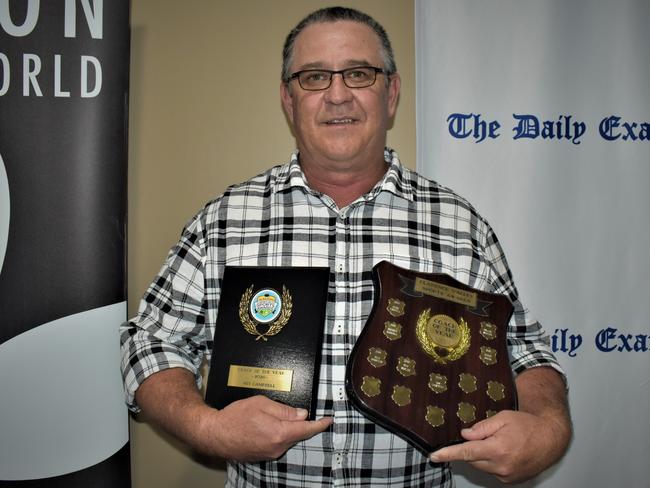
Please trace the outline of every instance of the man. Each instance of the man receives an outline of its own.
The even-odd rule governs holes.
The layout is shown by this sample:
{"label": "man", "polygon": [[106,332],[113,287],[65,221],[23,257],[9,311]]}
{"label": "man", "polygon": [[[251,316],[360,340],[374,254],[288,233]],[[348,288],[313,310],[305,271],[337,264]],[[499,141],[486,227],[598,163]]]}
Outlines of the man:
{"label": "man", "polygon": [[[228,486],[454,486],[447,461],[462,460],[507,482],[526,480],[551,465],[564,453],[571,435],[564,382],[554,358],[544,343],[543,331],[522,306],[500,247],[490,227],[468,203],[449,191],[403,167],[394,151],[385,148],[387,130],[396,110],[400,84],[389,41],[382,27],[364,13],[339,7],[320,10],[307,17],[290,33],[284,46],[281,100],[296,137],[298,149],[287,165],[275,167],[243,184],[233,186],[194,216],[144,297],[137,316],[122,326],[123,366],[128,402],[132,410],[142,409],[150,419],[201,453],[229,459]],[[508,295],[517,307],[508,333],[521,411],[504,411],[463,432],[466,443],[441,449],[429,457],[370,421],[352,407],[345,395],[344,378],[346,360],[372,308],[371,267],[383,259],[416,271],[445,272],[474,287]],[[327,266],[331,269],[317,407],[318,420],[306,421],[306,412],[257,396],[218,410],[206,406],[198,389],[200,364],[211,352],[223,273],[225,265],[272,266]]]}

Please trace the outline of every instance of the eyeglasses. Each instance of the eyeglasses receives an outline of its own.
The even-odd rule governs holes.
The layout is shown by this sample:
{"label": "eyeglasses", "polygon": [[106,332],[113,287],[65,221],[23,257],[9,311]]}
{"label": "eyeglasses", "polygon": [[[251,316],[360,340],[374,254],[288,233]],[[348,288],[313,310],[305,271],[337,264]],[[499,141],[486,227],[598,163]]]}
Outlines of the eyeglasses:
{"label": "eyeglasses", "polygon": [[362,88],[372,86],[376,80],[377,73],[388,74],[384,69],[370,66],[359,66],[336,71],[332,70],[318,69],[308,69],[299,71],[290,75],[288,82],[298,78],[299,85],[305,90],[314,91],[326,90],[331,86],[333,75],[340,74],[345,85],[350,88]]}

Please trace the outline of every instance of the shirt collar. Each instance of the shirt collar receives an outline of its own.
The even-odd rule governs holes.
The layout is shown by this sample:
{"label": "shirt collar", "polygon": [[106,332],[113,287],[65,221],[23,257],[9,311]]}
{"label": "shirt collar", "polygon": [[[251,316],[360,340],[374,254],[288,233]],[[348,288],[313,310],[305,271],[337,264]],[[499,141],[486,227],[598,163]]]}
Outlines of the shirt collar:
{"label": "shirt collar", "polygon": [[[372,200],[383,191],[389,192],[399,197],[412,201],[413,197],[412,187],[408,176],[409,170],[402,165],[399,159],[397,152],[388,147],[384,149],[384,159],[388,166],[388,168],[384,176],[364,197],[366,201]],[[281,192],[289,190],[293,188],[301,188],[310,193],[317,194],[307,183],[299,162],[299,153],[296,149],[292,154],[289,162],[281,167],[279,174],[275,181],[274,188],[274,192]]]}

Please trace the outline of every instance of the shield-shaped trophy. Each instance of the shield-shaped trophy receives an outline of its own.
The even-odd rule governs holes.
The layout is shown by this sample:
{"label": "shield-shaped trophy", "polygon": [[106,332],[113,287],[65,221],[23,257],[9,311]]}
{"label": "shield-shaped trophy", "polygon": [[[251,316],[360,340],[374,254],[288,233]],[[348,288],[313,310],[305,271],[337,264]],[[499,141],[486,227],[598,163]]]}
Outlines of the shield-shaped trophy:
{"label": "shield-shaped trophy", "polygon": [[371,314],[351,353],[346,372],[346,389],[355,406],[371,420],[411,442],[427,454],[442,446],[463,441],[459,431],[502,410],[517,408],[517,396],[506,341],[506,330],[514,308],[507,297],[474,289],[445,274],[414,272],[383,261],[373,267],[374,302]]}

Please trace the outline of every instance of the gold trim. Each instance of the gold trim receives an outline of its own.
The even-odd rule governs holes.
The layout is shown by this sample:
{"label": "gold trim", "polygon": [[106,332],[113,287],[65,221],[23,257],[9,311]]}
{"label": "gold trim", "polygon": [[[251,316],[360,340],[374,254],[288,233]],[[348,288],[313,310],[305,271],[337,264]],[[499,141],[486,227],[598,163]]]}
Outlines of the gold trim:
{"label": "gold trim", "polygon": [[[470,346],[471,338],[469,327],[461,316],[459,323],[445,314],[439,314],[431,317],[431,308],[425,310],[419,315],[416,326],[416,335],[424,351],[432,357],[434,361],[441,364],[445,364],[449,361],[454,361],[462,357],[468,350]],[[432,336],[431,329],[434,327],[430,325],[431,321],[438,321],[443,323],[453,329],[453,333],[458,335],[457,340],[451,341],[455,344],[447,346],[437,343]]]}

